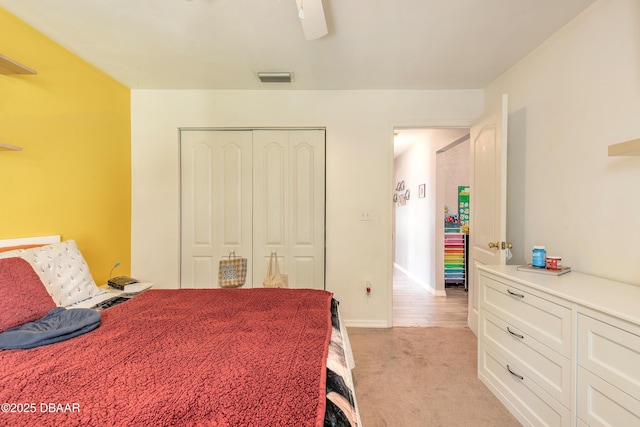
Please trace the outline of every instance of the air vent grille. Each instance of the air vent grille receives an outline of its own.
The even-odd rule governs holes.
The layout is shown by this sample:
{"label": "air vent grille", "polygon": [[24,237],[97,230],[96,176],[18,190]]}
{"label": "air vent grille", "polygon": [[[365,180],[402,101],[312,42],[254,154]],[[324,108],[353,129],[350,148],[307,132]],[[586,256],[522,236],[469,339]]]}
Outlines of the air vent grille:
{"label": "air vent grille", "polygon": [[290,83],[292,80],[292,72],[258,72],[257,75],[262,83]]}

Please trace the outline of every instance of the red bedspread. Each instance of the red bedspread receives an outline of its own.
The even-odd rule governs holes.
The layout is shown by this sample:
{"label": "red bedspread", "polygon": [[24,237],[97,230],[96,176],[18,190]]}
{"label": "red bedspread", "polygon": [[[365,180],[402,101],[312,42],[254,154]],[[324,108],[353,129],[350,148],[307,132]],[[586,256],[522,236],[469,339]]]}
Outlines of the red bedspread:
{"label": "red bedspread", "polygon": [[127,302],[104,311],[101,326],[92,332],[65,342],[29,350],[0,351],[0,402],[5,404],[0,415],[0,425],[167,426],[323,426],[325,405],[326,355],[331,332],[330,306],[331,292],[296,289],[228,289],[186,290],[151,290]]}

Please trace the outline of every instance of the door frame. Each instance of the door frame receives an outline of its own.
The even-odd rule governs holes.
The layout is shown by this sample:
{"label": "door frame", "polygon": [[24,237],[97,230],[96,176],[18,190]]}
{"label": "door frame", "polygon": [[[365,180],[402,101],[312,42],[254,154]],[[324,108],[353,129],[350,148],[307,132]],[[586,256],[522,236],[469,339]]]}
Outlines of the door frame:
{"label": "door frame", "polygon": [[[462,128],[470,128],[474,121],[468,120],[433,120],[435,121],[415,122],[388,122],[388,128],[387,135],[389,142],[388,146],[389,170],[388,169],[390,196],[395,188],[395,169],[394,146],[394,132],[398,129],[439,129]],[[393,282],[395,239],[395,219],[394,212],[395,208],[393,203],[388,203],[388,216],[389,220],[387,225],[388,243],[388,249],[387,257],[389,264],[387,280],[387,298],[389,302],[387,306],[387,310],[386,314],[388,327],[393,327]]]}

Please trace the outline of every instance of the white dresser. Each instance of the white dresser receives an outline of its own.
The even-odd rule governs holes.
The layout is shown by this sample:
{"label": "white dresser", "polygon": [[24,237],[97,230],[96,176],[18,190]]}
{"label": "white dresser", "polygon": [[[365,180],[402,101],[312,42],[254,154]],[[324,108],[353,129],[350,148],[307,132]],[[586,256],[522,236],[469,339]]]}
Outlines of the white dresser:
{"label": "white dresser", "polygon": [[479,301],[478,348],[478,376],[522,424],[536,426],[640,426],[640,287],[573,272],[560,276],[517,271],[516,266],[479,266],[478,297]]}

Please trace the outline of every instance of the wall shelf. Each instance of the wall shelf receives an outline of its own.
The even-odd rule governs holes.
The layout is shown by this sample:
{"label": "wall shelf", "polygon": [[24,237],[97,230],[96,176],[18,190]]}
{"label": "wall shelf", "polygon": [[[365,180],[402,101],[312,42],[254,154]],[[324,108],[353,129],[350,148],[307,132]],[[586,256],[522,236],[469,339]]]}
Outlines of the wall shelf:
{"label": "wall shelf", "polygon": [[[8,75],[11,74],[37,74],[36,71],[10,58],[0,54],[0,74]],[[0,143],[0,151],[20,151],[23,149],[21,147],[10,145],[11,144]]]}
{"label": "wall shelf", "polygon": [[636,139],[616,144],[609,145],[608,150],[608,156],[640,156],[640,139]]}
{"label": "wall shelf", "polygon": [[0,151],[12,150],[15,151],[22,151],[22,148],[20,147],[7,144],[3,143],[0,143]]}
{"label": "wall shelf", "polygon": [[37,74],[36,71],[28,67],[17,62],[12,59],[0,54],[0,74]]}

